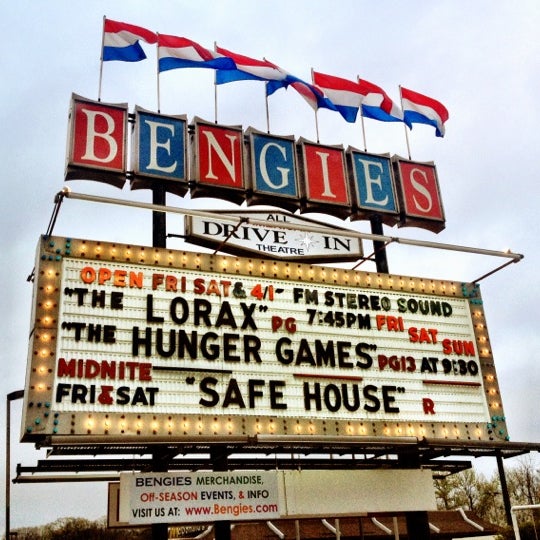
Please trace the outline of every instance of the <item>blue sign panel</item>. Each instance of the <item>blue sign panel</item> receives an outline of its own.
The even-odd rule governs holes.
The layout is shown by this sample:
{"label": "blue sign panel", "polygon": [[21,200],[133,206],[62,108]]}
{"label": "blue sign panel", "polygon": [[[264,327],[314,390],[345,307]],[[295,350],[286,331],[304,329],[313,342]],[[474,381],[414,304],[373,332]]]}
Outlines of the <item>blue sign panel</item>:
{"label": "blue sign panel", "polygon": [[395,214],[397,219],[398,206],[396,197],[390,157],[365,153],[358,151],[350,150],[349,153],[351,157],[354,180],[354,185],[357,198],[356,203],[360,211],[369,212],[378,212]]}
{"label": "blue sign panel", "polygon": [[134,155],[135,160],[134,167],[135,174],[170,180],[187,181],[186,154],[187,120],[183,117],[166,116],[137,109],[136,114],[136,137],[135,144],[139,150]]}
{"label": "blue sign panel", "polygon": [[298,198],[297,175],[295,161],[295,143],[293,139],[272,136],[251,131],[251,153],[253,173],[253,191],[260,195],[279,196],[293,198]]}

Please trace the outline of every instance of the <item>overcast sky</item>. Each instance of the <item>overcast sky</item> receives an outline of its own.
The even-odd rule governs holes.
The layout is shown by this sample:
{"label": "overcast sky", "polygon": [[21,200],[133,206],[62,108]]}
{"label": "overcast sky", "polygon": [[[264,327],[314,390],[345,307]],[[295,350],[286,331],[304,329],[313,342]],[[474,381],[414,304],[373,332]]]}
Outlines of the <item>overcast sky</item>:
{"label": "overcast sky", "polygon": [[[450,112],[445,139],[436,138],[432,127],[416,125],[410,135],[412,158],[436,163],[447,222],[445,230],[438,235],[419,229],[385,229],[391,235],[525,254],[525,259],[480,282],[488,325],[511,441],[539,442],[538,402],[540,398],[539,317],[538,183],[540,56],[540,5],[537,0],[513,2],[487,0],[401,1],[342,0],[337,2],[276,0],[269,2],[246,0],[196,1],[56,1],[44,3],[23,0],[5,3],[2,13],[4,52],[1,59],[4,76],[0,91],[1,145],[4,195],[2,203],[3,255],[0,295],[5,318],[0,339],[3,367],[0,385],[3,395],[24,387],[32,288],[26,280],[32,269],[38,236],[46,231],[53,208],[54,195],[63,188],[68,106],[72,92],[94,100],[98,98],[99,62],[103,16],[145,27],[160,33],[188,37],[211,49],[214,44],[254,58],[265,57],[292,73],[309,81],[311,69],[351,79],[359,76],[383,87],[395,101],[399,101],[398,84],[440,100]],[[106,485],[39,485],[12,486],[12,527],[45,523],[61,516],[99,517],[106,514]],[[71,200],[65,201],[54,231],[57,235],[149,245],[151,241],[151,215],[142,211],[113,209]],[[446,252],[392,247],[388,254],[391,273],[472,282],[505,260]],[[138,63],[107,62],[103,69],[102,100],[157,110],[155,49],[144,44],[149,59]],[[214,120],[213,72],[193,69],[169,71],[161,75],[161,112]],[[239,82],[220,87],[218,95],[218,123],[266,129],[263,83]],[[270,98],[270,132],[315,140],[314,114],[305,102],[291,90],[280,91]],[[365,120],[368,151],[407,156],[403,125]],[[319,134],[322,143],[362,146],[360,123],[348,124],[336,113],[324,110],[319,113]],[[73,181],[68,184],[75,191],[151,202],[149,191],[131,192],[87,181]],[[35,464],[45,453],[17,442],[21,401],[13,403],[13,463]],[[168,195],[168,205],[189,204],[176,196]],[[169,220],[170,231],[180,232],[178,218]],[[368,224],[357,221],[352,227],[367,232]],[[0,401],[2,423],[5,417],[5,399]],[[170,242],[169,248],[183,247],[179,240]],[[1,429],[0,444],[3,449],[6,435]]]}

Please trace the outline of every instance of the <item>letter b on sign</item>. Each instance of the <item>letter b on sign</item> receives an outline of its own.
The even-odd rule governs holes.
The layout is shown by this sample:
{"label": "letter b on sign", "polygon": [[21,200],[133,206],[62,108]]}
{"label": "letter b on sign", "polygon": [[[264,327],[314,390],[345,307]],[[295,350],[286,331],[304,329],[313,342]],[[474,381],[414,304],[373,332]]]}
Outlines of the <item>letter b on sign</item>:
{"label": "letter b on sign", "polygon": [[[80,178],[97,179],[95,169],[99,169],[103,173],[111,173],[115,175],[125,175],[126,161],[127,105],[109,105],[80,98],[74,95],[72,99],[69,138],[68,173],[65,179]],[[121,184],[117,181],[110,181],[115,184],[123,185],[124,179]],[[109,182],[106,176],[100,181]]]}

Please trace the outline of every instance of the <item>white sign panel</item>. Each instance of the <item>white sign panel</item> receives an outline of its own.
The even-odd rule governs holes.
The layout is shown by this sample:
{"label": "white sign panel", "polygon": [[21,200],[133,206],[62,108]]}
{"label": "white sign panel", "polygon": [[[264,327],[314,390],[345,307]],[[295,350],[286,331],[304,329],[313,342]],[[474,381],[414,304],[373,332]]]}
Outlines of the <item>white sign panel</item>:
{"label": "white sign panel", "polygon": [[428,470],[396,470],[374,470],[314,471],[310,470],[296,471],[282,471],[286,501],[286,517],[293,518],[354,516],[371,513],[395,512],[430,511],[437,509],[432,473]]}
{"label": "white sign panel", "polygon": [[48,436],[165,440],[267,437],[403,436],[503,440],[507,437],[496,377],[478,287],[465,284],[254,259],[246,259],[50,237],[41,243],[36,272],[35,324],[31,338],[23,436],[28,440]]}
{"label": "white sign panel", "polygon": [[120,520],[133,524],[162,523],[192,523],[223,520],[238,521],[275,519],[281,516],[279,500],[277,471],[242,471],[236,472],[152,473],[121,473],[120,478]]}
{"label": "white sign panel", "polygon": [[202,523],[223,520],[238,521],[295,518],[332,517],[362,515],[370,513],[428,511],[436,510],[436,500],[431,470],[355,470],[341,471],[331,470],[219,472],[122,473],[120,483],[120,520],[133,525],[156,523]]}
{"label": "white sign panel", "polygon": [[[317,221],[277,211],[270,212],[240,211],[233,214],[239,220],[235,222],[221,218],[217,211],[213,217],[185,216],[186,240],[196,244],[211,247],[219,246],[219,250],[239,255],[257,254],[259,256],[285,260],[322,261],[330,259],[335,261],[358,260],[363,254],[361,239],[339,233],[339,228],[331,228]],[[297,230],[289,227],[294,224],[300,225],[305,229],[309,224],[309,230]],[[226,214],[231,217],[231,211]]]}

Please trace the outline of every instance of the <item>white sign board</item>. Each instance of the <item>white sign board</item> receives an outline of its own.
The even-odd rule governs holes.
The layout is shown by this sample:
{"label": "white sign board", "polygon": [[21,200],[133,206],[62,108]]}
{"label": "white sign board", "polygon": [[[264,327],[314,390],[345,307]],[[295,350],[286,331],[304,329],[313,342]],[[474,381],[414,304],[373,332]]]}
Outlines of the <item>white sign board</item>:
{"label": "white sign board", "polygon": [[205,523],[222,520],[239,521],[293,518],[331,517],[364,515],[371,513],[425,511],[436,510],[436,500],[431,470],[394,470],[336,470],[208,472],[122,473],[120,483],[120,520],[135,525],[155,523]]}
{"label": "white sign board", "polygon": [[[265,257],[284,260],[295,260],[319,262],[326,260],[338,261],[357,260],[363,255],[361,239],[339,233],[339,227],[331,228],[327,225],[311,219],[280,211],[265,212],[245,211],[227,212],[225,216],[238,218],[236,222],[220,216],[220,212],[215,211],[213,217],[186,216],[184,220],[186,241],[213,248],[219,247],[219,250],[238,255],[247,255],[254,254]],[[290,227],[296,224],[301,231]]]}
{"label": "white sign board", "polygon": [[437,510],[432,473],[428,470],[400,470],[371,470],[315,471],[311,470],[295,471],[282,471],[286,506],[285,513],[282,517],[295,518],[350,516],[382,512],[403,512]]}
{"label": "white sign board", "polygon": [[30,341],[23,436],[27,441],[49,436],[114,441],[202,440],[286,437],[418,437],[473,440],[503,440],[507,437],[498,384],[478,287],[474,285],[250,258],[237,258],[153,248],[51,237],[41,241],[36,268],[34,320]]}
{"label": "white sign board", "polygon": [[278,491],[278,471],[241,471],[237,472],[148,473],[121,473],[120,478],[120,520],[133,524],[158,523],[189,523],[208,522],[225,520],[236,521],[276,519],[281,515]]}

